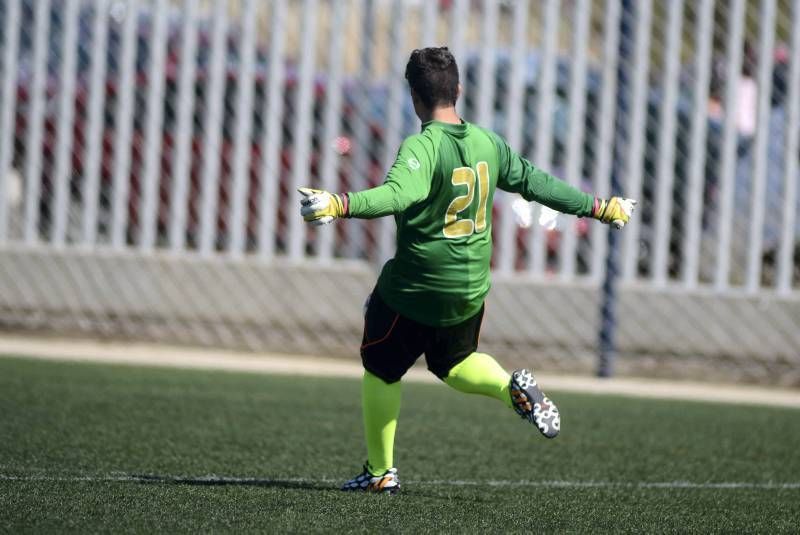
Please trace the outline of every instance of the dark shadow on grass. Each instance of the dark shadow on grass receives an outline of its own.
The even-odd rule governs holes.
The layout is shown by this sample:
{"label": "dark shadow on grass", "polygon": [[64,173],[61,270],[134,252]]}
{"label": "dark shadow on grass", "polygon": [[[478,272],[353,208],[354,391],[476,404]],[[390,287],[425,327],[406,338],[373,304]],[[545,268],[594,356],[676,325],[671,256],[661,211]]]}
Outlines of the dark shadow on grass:
{"label": "dark shadow on grass", "polygon": [[220,477],[211,476],[205,477],[187,477],[165,476],[154,474],[132,474],[131,478],[139,483],[148,484],[154,484],[202,486],[247,486],[271,488],[329,491],[338,490],[338,486],[329,482],[317,482],[286,479],[246,478]]}
{"label": "dark shadow on grass", "polygon": [[[315,482],[306,480],[294,479],[274,479],[219,476],[203,476],[199,477],[183,476],[170,476],[154,474],[130,474],[131,480],[142,484],[163,485],[220,486],[243,486],[299,490],[328,491],[340,492],[344,495],[357,495],[361,493],[349,493],[341,492],[337,484],[330,481]],[[492,497],[481,496],[471,492],[460,492],[454,489],[444,492],[438,491],[424,485],[417,485],[409,484],[398,496],[408,495],[443,501],[457,499],[462,502],[481,503],[492,503],[496,500]],[[369,498],[380,498],[376,495],[370,495]]]}

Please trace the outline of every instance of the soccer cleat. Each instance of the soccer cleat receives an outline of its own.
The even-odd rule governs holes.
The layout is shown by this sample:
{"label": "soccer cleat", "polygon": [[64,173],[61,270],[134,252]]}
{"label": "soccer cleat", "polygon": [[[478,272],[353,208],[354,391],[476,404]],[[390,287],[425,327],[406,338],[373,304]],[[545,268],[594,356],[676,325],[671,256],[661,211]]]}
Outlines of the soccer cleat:
{"label": "soccer cleat", "polygon": [[400,490],[400,483],[398,477],[396,468],[390,468],[381,475],[371,475],[365,463],[362,473],[345,483],[340,489],[344,491],[355,491],[379,493],[392,494],[397,494]]}
{"label": "soccer cleat", "polygon": [[514,409],[521,417],[531,422],[546,438],[553,438],[560,432],[560,415],[557,407],[541,390],[538,386],[532,372],[526,369],[521,369],[513,372],[509,385]]}

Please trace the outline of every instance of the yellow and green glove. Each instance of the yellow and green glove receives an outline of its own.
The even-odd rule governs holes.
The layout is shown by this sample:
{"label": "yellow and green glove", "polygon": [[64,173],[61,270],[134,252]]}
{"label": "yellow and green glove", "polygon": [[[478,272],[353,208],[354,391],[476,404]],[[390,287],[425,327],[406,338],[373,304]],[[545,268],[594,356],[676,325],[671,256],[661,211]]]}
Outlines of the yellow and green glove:
{"label": "yellow and green glove", "polygon": [[636,200],[619,197],[614,196],[608,199],[595,198],[592,213],[592,217],[604,223],[610,224],[618,229],[623,228],[628,221],[637,203]]}
{"label": "yellow and green glove", "polygon": [[305,221],[317,226],[328,224],[337,218],[348,217],[349,200],[347,194],[336,194],[321,190],[303,187],[297,189],[304,196],[301,200],[301,214]]}

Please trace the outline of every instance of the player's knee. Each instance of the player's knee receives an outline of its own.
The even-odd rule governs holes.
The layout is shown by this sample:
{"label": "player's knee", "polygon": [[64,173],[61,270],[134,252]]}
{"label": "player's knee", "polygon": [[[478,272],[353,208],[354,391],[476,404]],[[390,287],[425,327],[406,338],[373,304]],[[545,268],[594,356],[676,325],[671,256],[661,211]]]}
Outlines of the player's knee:
{"label": "player's knee", "polygon": [[456,373],[459,367],[467,357],[474,353],[470,353],[465,355],[460,355],[455,358],[444,361],[428,361],[428,369],[441,380],[446,382],[447,378]]}
{"label": "player's knee", "polygon": [[364,369],[371,374],[387,384],[392,384],[401,380],[405,373],[405,371],[396,370],[389,370],[369,365],[364,361]]}

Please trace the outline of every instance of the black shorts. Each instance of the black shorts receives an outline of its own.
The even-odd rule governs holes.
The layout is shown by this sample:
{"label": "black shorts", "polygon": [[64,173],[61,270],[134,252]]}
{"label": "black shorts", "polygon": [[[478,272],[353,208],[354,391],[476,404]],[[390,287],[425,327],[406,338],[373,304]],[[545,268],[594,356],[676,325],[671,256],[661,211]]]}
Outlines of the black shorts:
{"label": "black shorts", "polygon": [[421,354],[425,353],[428,369],[441,379],[445,378],[453,367],[465,358],[477,350],[479,336],[484,310],[483,306],[474,316],[457,325],[445,327],[435,327],[424,325],[403,316],[391,309],[375,290],[370,297],[366,307],[364,333],[361,348],[361,355],[364,368],[386,382],[391,383],[400,380]]}

